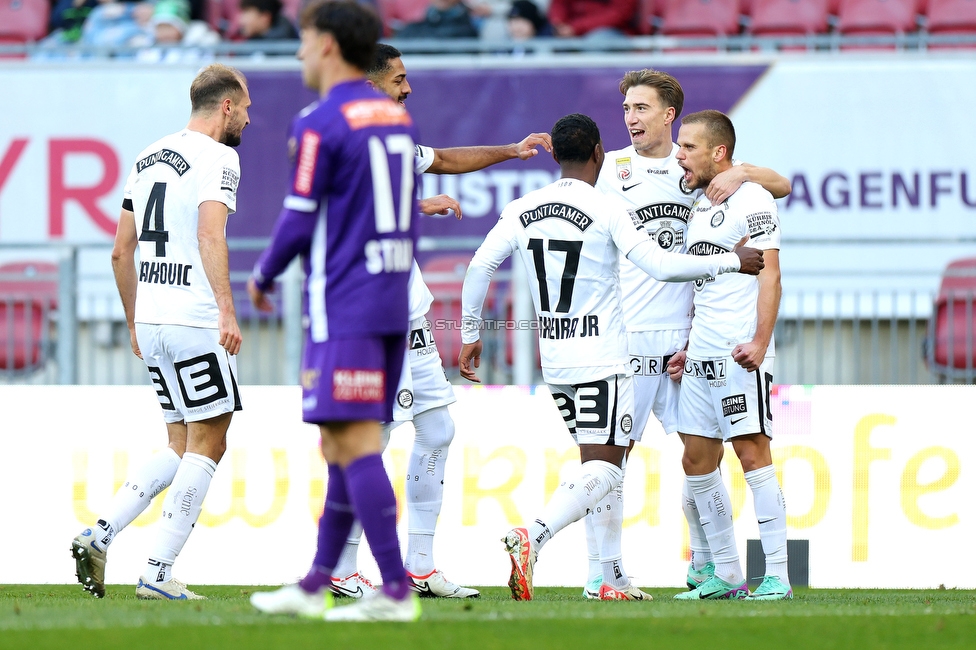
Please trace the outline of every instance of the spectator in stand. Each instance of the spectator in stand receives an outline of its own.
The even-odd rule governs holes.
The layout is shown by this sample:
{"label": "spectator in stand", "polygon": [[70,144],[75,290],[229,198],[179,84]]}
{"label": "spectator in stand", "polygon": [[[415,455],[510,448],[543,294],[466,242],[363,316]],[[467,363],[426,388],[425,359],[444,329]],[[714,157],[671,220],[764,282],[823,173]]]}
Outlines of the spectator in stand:
{"label": "spectator in stand", "polygon": [[246,40],[294,40],[299,38],[298,33],[291,21],[282,13],[282,2],[278,0],[240,0],[240,6],[241,12],[239,17],[240,33]]}
{"label": "spectator in stand", "polygon": [[548,16],[556,36],[565,38],[580,37],[595,38],[618,37],[633,34],[633,22],[637,12],[638,4],[637,0],[551,0]]}
{"label": "spectator in stand", "polygon": [[155,6],[150,23],[152,28],[151,37],[151,44],[157,46],[175,45],[190,46],[203,46],[214,45],[220,41],[220,36],[204,22],[190,19],[190,6],[187,0],[158,0]]}
{"label": "spectator in stand", "polygon": [[527,40],[539,36],[552,36],[552,29],[545,16],[531,0],[517,0],[511,4],[507,19],[507,31],[510,38],[517,41]]}
{"label": "spectator in stand", "polygon": [[423,20],[415,23],[408,24],[395,35],[399,38],[428,38],[432,39],[449,38],[477,38],[479,34],[473,22],[471,13],[467,6],[463,4],[462,0],[432,0]]}

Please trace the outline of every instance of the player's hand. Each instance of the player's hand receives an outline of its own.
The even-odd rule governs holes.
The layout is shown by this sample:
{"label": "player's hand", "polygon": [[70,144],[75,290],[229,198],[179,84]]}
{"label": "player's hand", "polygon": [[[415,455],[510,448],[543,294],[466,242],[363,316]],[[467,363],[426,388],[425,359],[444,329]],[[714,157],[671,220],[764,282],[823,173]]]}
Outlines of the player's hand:
{"label": "player's hand", "polygon": [[274,311],[274,307],[266,293],[258,288],[253,277],[247,280],[247,291],[253,306],[261,312],[270,313]]}
{"label": "player's hand", "polygon": [[238,354],[242,343],[242,336],[235,314],[226,314],[222,312],[218,315],[219,343],[229,354],[234,355]]}
{"label": "player's hand", "polygon": [[732,352],[732,357],[734,361],[743,368],[750,372],[758,370],[764,359],[766,350],[766,346],[762,346],[751,340],[750,342],[737,345]]}
{"label": "player's hand", "polygon": [[420,200],[420,208],[422,213],[429,216],[436,215],[446,215],[452,210],[459,221],[462,217],[461,209],[458,201],[444,193],[436,196]]}
{"label": "player's hand", "polygon": [[552,150],[551,136],[547,133],[532,133],[516,145],[516,153],[521,160],[526,160],[538,154],[538,150],[536,147],[540,146],[550,153]]}
{"label": "player's hand", "polygon": [[727,200],[747,179],[747,175],[745,169],[740,165],[735,165],[729,169],[719,173],[714,177],[705,190],[705,194],[711,203],[716,206]]}
{"label": "player's hand", "polygon": [[754,275],[758,275],[760,271],[764,268],[763,251],[759,249],[745,246],[750,236],[745,236],[736,245],[732,251],[739,257],[740,265],[739,273]]}
{"label": "player's hand", "polygon": [[460,373],[463,378],[469,381],[477,383],[481,383],[480,379],[472,368],[479,368],[481,355],[483,347],[481,340],[472,343],[464,344],[459,355],[459,361]]}
{"label": "player's hand", "polygon": [[683,376],[684,368],[687,357],[685,349],[677,352],[672,356],[667,365],[666,370],[671,380],[680,383]]}
{"label": "player's hand", "polygon": [[136,332],[134,327],[129,327],[130,335],[130,344],[133,352],[138,358],[143,359],[136,336]]}

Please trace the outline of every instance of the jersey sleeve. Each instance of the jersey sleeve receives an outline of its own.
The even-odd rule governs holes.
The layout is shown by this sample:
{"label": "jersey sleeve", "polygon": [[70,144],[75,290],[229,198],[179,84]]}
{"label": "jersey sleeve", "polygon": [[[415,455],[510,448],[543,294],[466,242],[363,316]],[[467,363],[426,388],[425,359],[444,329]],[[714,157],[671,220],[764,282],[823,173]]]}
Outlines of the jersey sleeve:
{"label": "jersey sleeve", "polygon": [[763,250],[780,248],[781,234],[777,206],[771,195],[764,191],[760,200],[749,201],[745,218],[750,238],[748,245]]}
{"label": "jersey sleeve", "polygon": [[203,175],[198,197],[198,205],[206,201],[216,201],[224,204],[228,210],[228,215],[236,212],[236,203],[237,193],[240,177],[240,165],[238,153],[228,147],[224,147],[220,154],[216,157],[210,167]]}
{"label": "jersey sleeve", "polygon": [[432,148],[417,144],[415,147],[415,168],[417,173],[420,174],[424,173],[430,168],[434,161],[434,151]]}
{"label": "jersey sleeve", "polygon": [[605,196],[610,205],[606,213],[608,217],[607,222],[611,237],[619,250],[626,256],[636,246],[643,241],[649,241],[648,235],[636,213],[615,200],[610,196]]}
{"label": "jersey sleeve", "polygon": [[487,295],[492,275],[499,265],[514,252],[516,245],[512,224],[517,223],[514,218],[504,218],[510,210],[511,204],[503,212],[498,221],[488,234],[470,262],[462,287],[461,305],[462,309],[462,343],[473,343],[479,340],[483,306]]}
{"label": "jersey sleeve", "polygon": [[137,177],[136,166],[133,165],[127,177],[123,190],[122,210],[134,211],[132,202],[134,185]]}
{"label": "jersey sleeve", "polygon": [[[294,165],[289,192],[284,201],[284,208],[304,212],[317,212],[320,199],[324,193],[324,184],[329,172],[329,156],[325,150],[329,139],[319,130],[314,128],[300,117],[294,121],[292,135],[296,144]],[[340,117],[332,122],[344,122]]]}

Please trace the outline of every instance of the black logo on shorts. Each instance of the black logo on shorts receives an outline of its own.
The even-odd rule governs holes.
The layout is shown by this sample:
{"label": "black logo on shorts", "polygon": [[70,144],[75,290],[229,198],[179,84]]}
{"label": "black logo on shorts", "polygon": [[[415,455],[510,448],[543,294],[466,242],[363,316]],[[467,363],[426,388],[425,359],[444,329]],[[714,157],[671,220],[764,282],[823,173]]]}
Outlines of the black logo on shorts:
{"label": "black logo on shorts", "polygon": [[404,409],[408,409],[411,408],[414,402],[414,398],[413,393],[407,389],[403,389],[399,391],[397,398],[397,402],[400,407]]}
{"label": "black logo on shorts", "polygon": [[721,401],[724,417],[728,417],[735,414],[747,413],[747,407],[744,394],[737,395],[733,395],[722,399]]}
{"label": "black logo on shorts", "polygon": [[621,428],[624,433],[628,434],[632,431],[633,423],[632,417],[628,414],[624,414],[621,419]]}
{"label": "black logo on shorts", "polygon": [[429,345],[427,336],[423,328],[418,328],[420,329],[411,330],[408,336],[409,349],[412,350],[424,349]]}

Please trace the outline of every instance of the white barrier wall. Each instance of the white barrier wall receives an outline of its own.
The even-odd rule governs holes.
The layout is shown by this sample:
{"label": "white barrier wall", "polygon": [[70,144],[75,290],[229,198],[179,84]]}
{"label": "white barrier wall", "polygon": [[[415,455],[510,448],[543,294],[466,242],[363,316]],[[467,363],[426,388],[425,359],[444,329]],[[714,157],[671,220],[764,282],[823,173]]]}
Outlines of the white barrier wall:
{"label": "white barrier wall", "polygon": [[[975,489],[973,473],[963,470],[976,460],[969,406],[976,395],[972,386],[780,386],[772,395],[775,432],[774,457],[786,494],[790,539],[809,539],[811,587],[976,588],[976,566],[951,560],[976,533],[970,496]],[[0,457],[0,486],[10,533],[0,536],[0,556],[18,560],[0,564],[0,583],[65,583],[74,580],[69,540],[104,510],[128,471],[165,443],[165,432],[153,391],[147,387],[0,386],[5,451]],[[232,423],[227,454],[220,465],[197,527],[177,563],[176,576],[192,584],[277,584],[303,576],[313,556],[317,517],[323,502],[324,467],[317,451],[317,429],[301,422],[298,387],[245,387],[241,389],[245,409]],[[458,426],[447,469],[445,500],[435,547],[436,563],[458,582],[477,585],[504,585],[509,563],[499,540],[506,530],[535,517],[565,471],[578,463],[578,455],[544,387],[456,387],[458,402],[451,409]],[[632,455],[626,480],[624,564],[639,586],[680,586],[685,573],[687,537],[680,507],[680,443],[650,429]],[[545,547],[535,573],[537,585],[583,585],[586,565],[582,525],[577,522]],[[106,581],[133,585],[143,569],[159,507],[156,503],[111,546]],[[724,471],[735,506],[740,553],[758,533],[745,481],[730,449]],[[408,424],[395,432],[386,458],[400,496],[412,432]],[[363,548],[363,565],[368,576],[379,577]]]}

